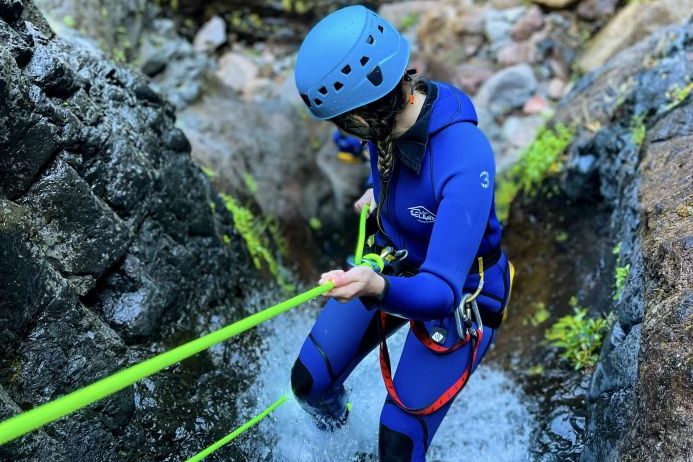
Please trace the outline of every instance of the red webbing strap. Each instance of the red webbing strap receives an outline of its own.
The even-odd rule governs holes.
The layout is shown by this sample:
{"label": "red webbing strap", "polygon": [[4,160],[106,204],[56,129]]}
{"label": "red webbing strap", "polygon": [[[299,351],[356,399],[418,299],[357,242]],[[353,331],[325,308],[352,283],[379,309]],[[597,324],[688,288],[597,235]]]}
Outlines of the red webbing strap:
{"label": "red webbing strap", "polygon": [[410,320],[410,328],[416,337],[424,346],[433,351],[440,354],[451,353],[463,346],[470,341],[470,335],[468,334],[462,339],[450,347],[446,347],[435,342],[431,339],[423,322]]}
{"label": "red webbing strap", "polygon": [[410,408],[404,404],[397,394],[392,377],[390,357],[384,332],[386,318],[386,314],[380,310],[380,321],[379,325],[380,339],[380,364],[384,382],[389,395],[396,405],[409,414],[422,416],[432,414],[450,402],[463,388],[468,380],[473,365],[476,359],[479,345],[481,342],[482,332],[477,329],[477,337],[472,337],[472,351],[470,361],[461,375],[441,396],[428,406],[421,408]]}

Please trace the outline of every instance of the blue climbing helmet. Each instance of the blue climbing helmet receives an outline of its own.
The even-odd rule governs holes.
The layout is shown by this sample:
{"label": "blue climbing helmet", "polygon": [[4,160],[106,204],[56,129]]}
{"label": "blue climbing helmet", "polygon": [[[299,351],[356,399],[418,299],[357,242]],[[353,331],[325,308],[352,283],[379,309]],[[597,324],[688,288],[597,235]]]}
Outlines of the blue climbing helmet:
{"label": "blue climbing helmet", "polygon": [[297,89],[312,115],[319,119],[329,119],[379,99],[389,93],[400,81],[403,76],[409,59],[410,49],[408,42],[388,21],[361,5],[341,8],[327,16],[311,29],[300,47],[296,61],[295,78]]}

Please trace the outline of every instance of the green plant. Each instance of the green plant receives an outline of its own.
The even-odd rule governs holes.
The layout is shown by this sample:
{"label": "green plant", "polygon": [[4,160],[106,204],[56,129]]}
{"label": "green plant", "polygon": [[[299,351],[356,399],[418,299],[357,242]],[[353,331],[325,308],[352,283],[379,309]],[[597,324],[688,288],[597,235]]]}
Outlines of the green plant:
{"label": "green plant", "polygon": [[611,316],[607,317],[592,318],[588,317],[588,309],[578,305],[577,299],[573,297],[570,302],[574,313],[563,317],[545,331],[545,338],[549,345],[562,350],[561,357],[568,360],[576,370],[593,367],[599,358],[599,350],[602,343],[603,337],[611,322]]}
{"label": "green plant", "polygon": [[533,304],[533,312],[526,320],[525,318],[524,324],[530,323],[531,325],[536,327],[548,320],[550,316],[549,312],[546,308],[544,302],[538,302]]}
{"label": "green plant", "polygon": [[217,174],[214,170],[209,167],[205,166],[201,166],[201,169],[206,176],[210,178],[213,178],[217,176]]}
{"label": "green plant", "polygon": [[320,220],[316,217],[311,217],[309,220],[309,225],[312,230],[316,231],[321,229],[322,228],[322,224]]}
{"label": "green plant", "polygon": [[496,186],[496,208],[498,216],[503,222],[507,219],[510,205],[515,196],[521,191],[527,194],[534,194],[537,186],[549,175],[559,170],[559,158],[571,142],[574,136],[575,131],[559,123],[552,129],[545,127],[540,128],[535,139],[520,156],[519,160],[503,174],[499,176]]}
{"label": "green plant", "polygon": [[399,24],[399,29],[403,32],[407,30],[416,25],[419,20],[420,14],[415,11],[411,11],[405,15],[402,19]]}
{"label": "green plant", "polygon": [[631,123],[632,137],[633,143],[637,146],[641,146],[645,138],[646,132],[646,127],[644,123],[644,116],[642,115],[632,116]]}
{"label": "green plant", "polygon": [[257,184],[253,176],[248,172],[243,172],[242,175],[244,183],[250,194],[255,194],[257,190]]}
{"label": "green plant", "polygon": [[247,249],[256,268],[261,269],[265,266],[270,273],[284,290],[289,292],[294,290],[294,286],[287,281],[282,272],[279,264],[270,250],[273,231],[278,233],[278,229],[271,230],[272,220],[260,217],[255,217],[253,213],[247,208],[239,204],[234,197],[222,193],[220,196],[227,210],[232,214],[235,228],[243,238],[246,244]]}
{"label": "green plant", "polygon": [[693,91],[693,82],[689,82],[686,86],[682,88],[677,85],[672,86],[667,93],[670,102],[664,110],[669,110],[677,106],[687,98],[689,94]]}
{"label": "green plant", "polygon": [[66,15],[68,16],[63,17],[63,24],[68,27],[73,28],[76,26],[76,21],[74,17],[72,16]]}
{"label": "green plant", "polygon": [[616,264],[614,278],[614,289],[613,300],[617,302],[621,299],[626,282],[629,276],[631,267],[629,263],[624,265],[621,262],[621,244],[620,242],[612,249],[612,254],[616,256]]}

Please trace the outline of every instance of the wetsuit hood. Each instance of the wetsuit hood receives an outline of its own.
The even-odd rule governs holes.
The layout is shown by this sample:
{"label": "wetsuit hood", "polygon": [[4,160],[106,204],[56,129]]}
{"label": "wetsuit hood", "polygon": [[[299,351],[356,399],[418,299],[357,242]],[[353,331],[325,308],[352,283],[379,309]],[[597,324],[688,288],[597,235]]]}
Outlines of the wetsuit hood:
{"label": "wetsuit hood", "polygon": [[421,163],[425,153],[429,138],[446,127],[455,123],[466,122],[477,124],[477,115],[471,100],[464,92],[445,83],[426,80],[426,98],[416,122],[395,141],[395,152],[398,159],[407,167],[418,174],[421,168]]}

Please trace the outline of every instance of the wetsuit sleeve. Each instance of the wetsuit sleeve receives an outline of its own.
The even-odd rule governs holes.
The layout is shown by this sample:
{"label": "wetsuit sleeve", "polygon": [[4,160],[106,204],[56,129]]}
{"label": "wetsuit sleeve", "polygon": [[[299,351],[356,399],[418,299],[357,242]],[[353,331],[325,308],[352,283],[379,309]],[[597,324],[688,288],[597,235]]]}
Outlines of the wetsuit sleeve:
{"label": "wetsuit sleeve", "polygon": [[484,134],[472,123],[457,123],[446,128],[431,140],[432,171],[436,198],[439,205],[425,260],[418,274],[412,277],[387,276],[387,291],[382,298],[381,306],[385,311],[416,320],[431,320],[446,316],[460,303],[462,286],[475,259],[488,222],[493,200],[495,165],[492,149]]}

